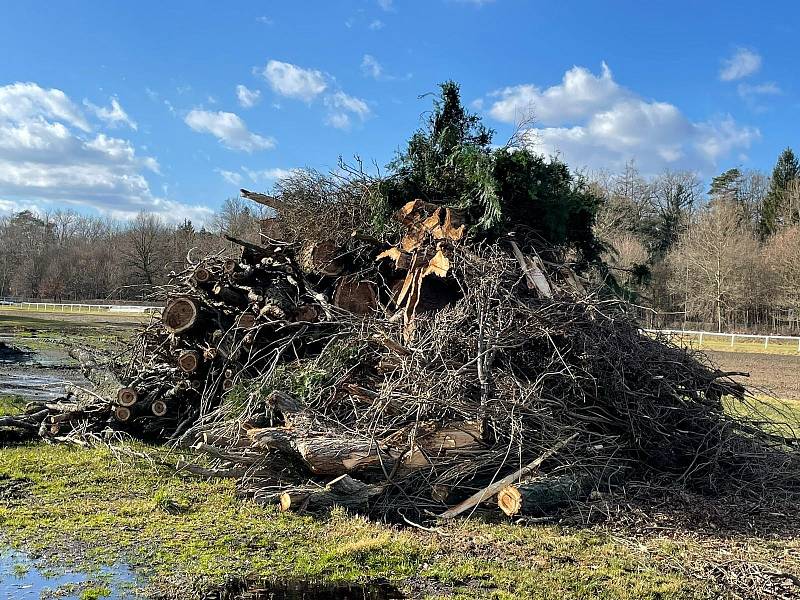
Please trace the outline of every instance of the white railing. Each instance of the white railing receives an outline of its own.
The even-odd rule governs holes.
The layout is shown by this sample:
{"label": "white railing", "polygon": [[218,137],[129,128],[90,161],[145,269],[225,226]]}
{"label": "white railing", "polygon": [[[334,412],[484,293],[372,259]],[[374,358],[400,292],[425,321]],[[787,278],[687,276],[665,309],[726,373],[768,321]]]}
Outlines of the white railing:
{"label": "white railing", "polygon": [[648,329],[642,330],[649,333],[661,333],[669,336],[684,337],[693,337],[698,339],[698,347],[702,347],[704,338],[711,338],[715,337],[730,340],[730,346],[733,348],[737,339],[764,339],[764,350],[768,349],[770,341],[777,341],[777,340],[797,342],[797,352],[800,353],[800,336],[792,336],[757,334],[725,333],[689,330]]}
{"label": "white railing", "polygon": [[105,312],[116,314],[127,314],[134,315],[149,314],[160,311],[159,307],[152,306],[120,305],[110,305],[75,303],[30,302],[17,302],[5,301],[0,304],[0,309],[5,307],[36,312],[84,313]]}

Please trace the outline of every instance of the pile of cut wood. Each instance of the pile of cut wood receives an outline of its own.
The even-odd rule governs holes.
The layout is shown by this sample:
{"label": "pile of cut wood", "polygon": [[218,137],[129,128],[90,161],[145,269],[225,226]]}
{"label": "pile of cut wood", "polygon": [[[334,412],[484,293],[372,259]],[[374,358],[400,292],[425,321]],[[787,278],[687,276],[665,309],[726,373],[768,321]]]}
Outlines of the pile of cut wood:
{"label": "pile of cut wood", "polygon": [[[746,402],[746,389],[692,353],[642,333],[621,302],[604,296],[566,265],[542,261],[532,245],[506,238],[488,243],[467,242],[465,217],[459,209],[412,200],[396,213],[402,233],[392,244],[356,232],[348,241],[312,240],[289,244],[264,237],[260,245],[229,237],[242,251],[236,259],[214,256],[188,262],[184,271],[173,275],[163,311],[138,337],[125,364],[105,363],[78,352],[94,390],[72,388],[62,402],[32,407],[20,426],[58,440],[117,430],[193,447],[197,452],[179,468],[202,477],[237,477],[240,494],[285,510],[315,511],[338,505],[378,516],[455,516],[489,505],[510,515],[541,514],[632,479],[667,474],[684,484],[719,490],[734,486],[738,493],[797,481],[797,450],[751,421],[730,417],[723,408],[723,396]],[[271,198],[243,191],[243,195],[276,208]]]}

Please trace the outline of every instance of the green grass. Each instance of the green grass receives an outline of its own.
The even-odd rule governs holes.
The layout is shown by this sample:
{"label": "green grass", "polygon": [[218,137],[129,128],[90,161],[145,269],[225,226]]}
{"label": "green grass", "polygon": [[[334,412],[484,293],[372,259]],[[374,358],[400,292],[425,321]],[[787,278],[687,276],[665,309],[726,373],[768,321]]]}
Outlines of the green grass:
{"label": "green grass", "polygon": [[33,480],[30,497],[0,504],[0,536],[15,547],[47,555],[56,552],[61,560],[72,557],[89,564],[111,564],[121,559],[155,581],[182,578],[219,583],[231,574],[258,573],[277,577],[306,578],[354,582],[383,577],[406,588],[413,581],[423,581],[430,597],[495,598],[690,598],[703,596],[705,583],[692,578],[674,565],[674,549],[662,550],[656,544],[644,554],[600,529],[572,529],[555,526],[521,526],[462,520],[443,526],[443,536],[377,523],[337,510],[322,518],[280,513],[236,498],[233,482],[186,479],[146,463],[120,463],[107,448],[82,449],[58,445],[35,445],[0,449],[0,476],[23,477]]}
{"label": "green grass", "polygon": [[766,396],[758,396],[742,402],[730,397],[724,399],[725,410],[730,414],[754,420],[767,431],[788,437],[800,437],[800,400],[790,399],[779,399]]}
{"label": "green grass", "polygon": [[21,413],[25,406],[26,400],[20,396],[0,394],[0,416],[6,416],[15,415]]}
{"label": "green grass", "polygon": [[764,338],[748,339],[737,338],[732,346],[729,338],[713,336],[704,336],[702,344],[699,343],[699,337],[695,335],[673,336],[672,340],[680,345],[697,349],[725,352],[737,352],[780,355],[800,355],[797,340],[771,340],[765,349]]}

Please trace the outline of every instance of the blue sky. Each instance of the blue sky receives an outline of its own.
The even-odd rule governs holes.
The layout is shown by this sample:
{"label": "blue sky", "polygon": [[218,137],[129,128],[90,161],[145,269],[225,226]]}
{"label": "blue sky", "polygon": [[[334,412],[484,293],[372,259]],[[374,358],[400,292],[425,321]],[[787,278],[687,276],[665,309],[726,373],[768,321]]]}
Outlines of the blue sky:
{"label": "blue sky", "polygon": [[794,3],[712,2],[525,2],[518,0],[354,0],[338,2],[34,2],[3,2],[0,40],[0,211],[68,208],[126,218],[146,209],[176,220],[188,215],[199,221],[239,188],[268,189],[280,174],[297,167],[334,168],[339,154],[384,165],[419,123],[431,100],[417,98],[448,77],[461,82],[463,97],[505,141],[521,118],[534,117],[525,138],[540,152],[557,152],[575,168],[615,170],[633,158],[645,173],[688,167],[706,178],[732,166],[770,170],[781,149],[800,140],[797,51],[800,12]]}

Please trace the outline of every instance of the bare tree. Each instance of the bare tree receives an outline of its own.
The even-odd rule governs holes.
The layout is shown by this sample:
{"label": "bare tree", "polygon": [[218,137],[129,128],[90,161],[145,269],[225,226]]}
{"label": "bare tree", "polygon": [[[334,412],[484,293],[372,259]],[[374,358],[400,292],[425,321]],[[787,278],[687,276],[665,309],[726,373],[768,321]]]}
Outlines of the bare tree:
{"label": "bare tree", "polygon": [[152,285],[162,280],[167,259],[165,250],[170,232],[168,227],[155,215],[142,212],[138,214],[125,233],[123,250],[124,262],[130,270],[135,282]]}
{"label": "bare tree", "polygon": [[681,236],[675,249],[668,258],[671,269],[670,287],[675,294],[683,292],[685,309],[688,314],[713,318],[720,332],[733,312],[747,304],[753,291],[753,280],[758,268],[759,252],[758,242],[750,229],[740,206],[732,202],[719,201],[711,203],[699,213],[689,229]]}

